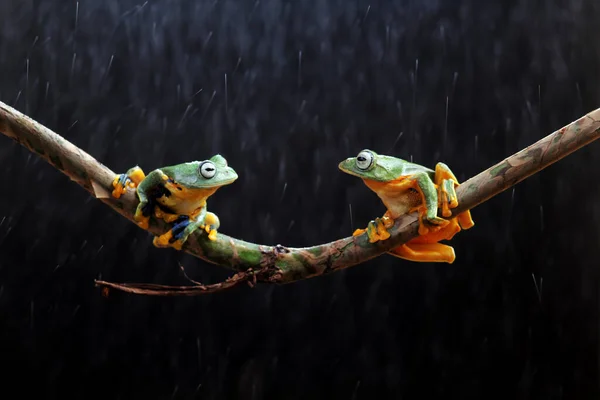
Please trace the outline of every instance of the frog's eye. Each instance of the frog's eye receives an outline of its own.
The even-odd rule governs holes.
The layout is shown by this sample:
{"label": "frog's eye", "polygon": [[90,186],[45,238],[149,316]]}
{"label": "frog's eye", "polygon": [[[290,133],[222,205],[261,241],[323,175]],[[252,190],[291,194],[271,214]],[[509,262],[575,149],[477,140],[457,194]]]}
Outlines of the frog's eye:
{"label": "frog's eye", "polygon": [[359,169],[364,170],[366,170],[370,168],[373,163],[374,157],[374,155],[369,151],[364,150],[360,152],[356,158],[356,165]]}
{"label": "frog's eye", "polygon": [[211,179],[215,175],[216,171],[216,168],[214,164],[210,161],[205,161],[199,165],[199,172],[201,176],[207,179]]}

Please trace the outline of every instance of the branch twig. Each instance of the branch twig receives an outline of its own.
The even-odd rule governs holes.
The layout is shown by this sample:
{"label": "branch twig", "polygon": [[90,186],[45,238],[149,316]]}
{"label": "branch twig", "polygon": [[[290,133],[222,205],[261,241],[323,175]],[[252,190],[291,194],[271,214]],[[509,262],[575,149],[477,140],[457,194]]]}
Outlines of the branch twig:
{"label": "branch twig", "polygon": [[130,293],[146,295],[163,296],[194,296],[219,292],[228,289],[245,282],[252,287],[256,284],[257,271],[250,270],[243,272],[238,272],[224,281],[214,284],[205,285],[189,278],[185,272],[182,266],[180,267],[184,275],[193,285],[179,286],[162,285],[141,283],[123,283],[119,284],[100,280],[95,281],[96,285],[103,287],[104,296],[108,296],[108,288],[111,288]]}
{"label": "branch twig", "polygon": [[[219,233],[216,241],[210,241],[205,233],[197,231],[184,243],[183,250],[206,261],[241,272],[254,271],[253,277],[259,281],[273,283],[286,283],[329,273],[359,264],[378,256],[418,235],[418,223],[416,213],[398,218],[390,230],[391,238],[373,244],[369,243],[366,234],[340,239],[333,242],[306,248],[292,248],[279,245],[271,246],[250,243]],[[473,208],[598,138],[600,134],[600,109],[597,109],[466,181],[457,188],[459,206],[453,210],[454,214]],[[0,101],[0,131],[38,155],[76,182],[97,198],[131,221],[138,201],[132,190],[118,199],[111,198],[112,183],[115,173],[75,146],[47,128]],[[163,233],[170,228],[163,221],[152,218],[148,231],[156,235]]]}

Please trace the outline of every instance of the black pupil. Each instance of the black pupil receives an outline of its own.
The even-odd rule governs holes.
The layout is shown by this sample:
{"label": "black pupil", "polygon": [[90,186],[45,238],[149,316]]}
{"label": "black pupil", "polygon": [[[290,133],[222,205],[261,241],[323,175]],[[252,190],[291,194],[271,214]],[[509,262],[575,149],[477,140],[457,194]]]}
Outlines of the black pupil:
{"label": "black pupil", "polygon": [[364,156],[360,156],[356,159],[361,162],[366,161],[366,158]]}

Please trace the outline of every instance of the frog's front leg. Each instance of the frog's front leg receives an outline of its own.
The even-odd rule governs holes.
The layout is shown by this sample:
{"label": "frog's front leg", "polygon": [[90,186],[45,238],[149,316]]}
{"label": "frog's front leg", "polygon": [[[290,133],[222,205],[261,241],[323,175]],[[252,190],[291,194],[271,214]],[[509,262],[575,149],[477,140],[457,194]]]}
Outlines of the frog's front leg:
{"label": "frog's front leg", "polygon": [[137,187],[137,194],[139,199],[139,203],[134,214],[134,219],[142,229],[148,229],[150,216],[156,205],[156,199],[167,193],[163,185],[164,179],[164,174],[156,169],[146,176]]}
{"label": "frog's front leg", "polygon": [[418,208],[419,212],[419,234],[422,235],[426,234],[430,231],[430,227],[425,226],[424,222],[435,227],[434,231],[447,225],[449,221],[437,216],[438,208],[438,201],[437,190],[431,178],[425,173],[420,173],[412,176],[412,178],[416,184],[416,188],[420,193],[423,199],[423,205]]}
{"label": "frog's front leg", "polygon": [[[459,186],[459,182],[448,166],[441,162],[436,165],[435,172],[435,184],[438,185],[438,193],[440,205],[442,209],[442,215],[449,218],[452,214],[451,209],[458,207],[458,199],[455,188]],[[457,216],[458,221],[462,229],[468,229],[474,226],[470,211],[467,210]]]}
{"label": "frog's front leg", "polygon": [[131,168],[124,174],[120,174],[115,177],[112,183],[113,189],[112,196],[116,198],[120,198],[126,192],[128,187],[131,188],[135,188],[145,179],[145,175],[143,171],[139,166],[134,166],[136,167]]}
{"label": "frog's front leg", "polygon": [[442,216],[449,217],[452,215],[450,209],[458,207],[458,201],[455,189],[458,184],[458,180],[446,164],[439,162],[435,168],[435,173],[434,182],[438,187],[438,198],[442,211]]}
{"label": "frog's front leg", "polygon": [[366,230],[370,243],[374,243],[378,241],[385,240],[389,238],[391,234],[386,230],[393,226],[394,221],[389,215],[389,210],[381,217],[379,217],[374,220],[370,221],[366,229],[358,229],[353,232],[353,236],[357,236],[364,233]]}
{"label": "frog's front leg", "polygon": [[217,215],[211,212],[207,212],[204,222],[204,228],[207,233],[210,240],[216,240],[217,231],[220,226],[220,221]]}

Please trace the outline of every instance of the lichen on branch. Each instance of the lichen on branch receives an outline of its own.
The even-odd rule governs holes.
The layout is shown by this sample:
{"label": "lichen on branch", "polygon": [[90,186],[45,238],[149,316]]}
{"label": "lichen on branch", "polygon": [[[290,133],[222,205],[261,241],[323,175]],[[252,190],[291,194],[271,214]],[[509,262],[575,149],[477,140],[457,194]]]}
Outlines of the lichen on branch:
{"label": "lichen on branch", "polygon": [[[278,245],[262,245],[247,242],[219,233],[215,241],[209,240],[205,232],[199,230],[193,233],[184,244],[182,250],[203,260],[237,271],[233,284],[248,280],[280,284],[322,275],[362,263],[380,255],[418,236],[418,215],[414,213],[397,218],[393,227],[388,230],[391,235],[389,239],[370,244],[366,234],[343,238],[329,243],[303,248],[295,248]],[[49,129],[4,103],[0,102],[0,131],[42,158],[76,182],[95,197],[134,223],[133,216],[138,203],[137,195],[131,190],[117,200],[110,195],[115,173],[88,154]],[[453,215],[471,209],[598,138],[600,134],[600,109],[597,109],[547,136],[537,142],[462,183],[457,189],[459,206],[453,210]],[[163,221],[152,218],[148,231],[155,235],[159,235],[167,231],[170,227]],[[144,285],[148,294],[159,286]],[[193,293],[203,293],[208,291],[201,287]],[[184,289],[173,289],[173,295],[179,290]],[[129,292],[145,293],[133,290]]]}

